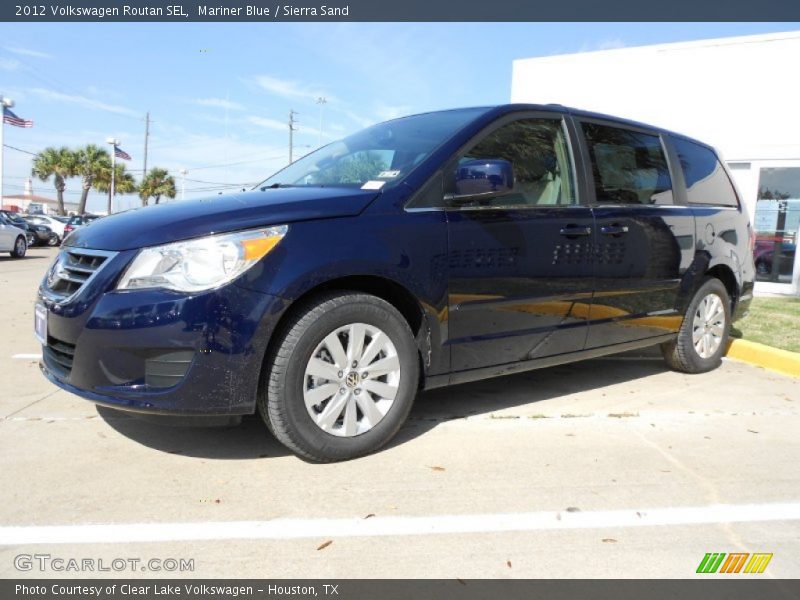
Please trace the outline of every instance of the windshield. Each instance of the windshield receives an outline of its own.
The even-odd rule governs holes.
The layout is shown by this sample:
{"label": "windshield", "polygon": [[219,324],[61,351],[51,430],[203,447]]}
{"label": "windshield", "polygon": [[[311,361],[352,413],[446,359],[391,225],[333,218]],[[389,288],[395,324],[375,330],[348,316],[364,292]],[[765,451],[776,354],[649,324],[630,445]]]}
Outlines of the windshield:
{"label": "windshield", "polygon": [[397,184],[414,168],[457,131],[486,111],[485,107],[428,113],[389,121],[372,126],[341,140],[330,144],[298,160],[256,186],[263,188],[273,186],[318,186],[365,187],[369,189],[379,189]]}

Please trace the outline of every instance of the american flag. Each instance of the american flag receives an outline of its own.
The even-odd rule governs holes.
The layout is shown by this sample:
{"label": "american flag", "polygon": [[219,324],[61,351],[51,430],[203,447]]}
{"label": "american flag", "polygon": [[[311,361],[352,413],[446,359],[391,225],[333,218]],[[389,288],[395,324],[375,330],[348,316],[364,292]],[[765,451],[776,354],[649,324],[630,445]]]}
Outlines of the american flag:
{"label": "american flag", "polygon": [[115,145],[114,148],[114,153],[116,157],[125,160],[131,160],[131,156],[127,153]]}
{"label": "american flag", "polygon": [[11,125],[24,128],[30,128],[34,125],[32,120],[21,119],[8,108],[3,106],[3,122]]}

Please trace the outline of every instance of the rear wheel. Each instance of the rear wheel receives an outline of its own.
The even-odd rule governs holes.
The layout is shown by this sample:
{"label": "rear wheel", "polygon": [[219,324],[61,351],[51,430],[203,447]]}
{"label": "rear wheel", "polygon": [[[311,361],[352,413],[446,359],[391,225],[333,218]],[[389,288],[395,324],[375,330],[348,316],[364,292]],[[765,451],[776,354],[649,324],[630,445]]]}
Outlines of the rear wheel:
{"label": "rear wheel", "polygon": [[709,277],[701,286],[690,303],[677,337],[674,341],[662,344],[662,352],[667,363],[675,370],[687,373],[702,373],[718,367],[728,344],[731,316],[731,304],[727,290],[720,280]]}
{"label": "rear wheel", "polygon": [[297,315],[285,330],[268,361],[268,377],[259,398],[259,410],[274,436],[296,454],[313,461],[326,462],[350,459],[375,451],[390,440],[406,420],[416,394],[419,377],[418,355],[413,335],[406,321],[394,307],[380,298],[355,292],[346,292],[323,296]]}
{"label": "rear wheel", "polygon": [[57,246],[59,245],[61,241],[58,235],[54,233],[52,233],[48,239],[48,246],[53,247]]}
{"label": "rear wheel", "polygon": [[10,254],[13,258],[21,258],[25,256],[27,249],[28,245],[26,240],[24,236],[20,235],[15,241],[14,247]]}

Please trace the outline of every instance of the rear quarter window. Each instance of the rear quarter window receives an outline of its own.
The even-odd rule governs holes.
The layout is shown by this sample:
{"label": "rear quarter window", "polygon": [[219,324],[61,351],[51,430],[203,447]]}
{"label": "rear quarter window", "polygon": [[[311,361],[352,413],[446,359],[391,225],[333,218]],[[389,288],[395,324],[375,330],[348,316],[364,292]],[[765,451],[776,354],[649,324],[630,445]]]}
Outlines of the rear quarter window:
{"label": "rear quarter window", "polygon": [[659,135],[588,122],[583,122],[582,127],[591,158],[597,203],[630,204],[673,204],[672,184],[665,153]]}
{"label": "rear quarter window", "polygon": [[689,203],[722,206],[738,207],[738,200],[732,184],[715,152],[704,146],[683,139],[673,138],[673,143],[679,158],[687,189],[687,199]]}

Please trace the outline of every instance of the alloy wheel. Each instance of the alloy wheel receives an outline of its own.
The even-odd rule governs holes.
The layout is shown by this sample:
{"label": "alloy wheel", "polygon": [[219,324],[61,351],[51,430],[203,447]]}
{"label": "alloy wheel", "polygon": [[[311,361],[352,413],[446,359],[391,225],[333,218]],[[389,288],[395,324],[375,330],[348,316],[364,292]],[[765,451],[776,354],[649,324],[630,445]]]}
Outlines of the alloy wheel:
{"label": "alloy wheel", "polygon": [[375,427],[389,412],[397,396],[401,373],[400,361],[395,347],[389,336],[378,327],[362,323],[353,323],[339,328],[327,335],[316,347],[307,364],[304,375],[303,394],[307,411],[316,425],[325,432],[338,437],[351,437],[365,433]]}
{"label": "alloy wheel", "polygon": [[702,358],[707,359],[715,355],[723,340],[726,326],[726,315],[722,299],[716,293],[710,293],[704,297],[698,306],[693,320],[692,341],[696,352]]}

